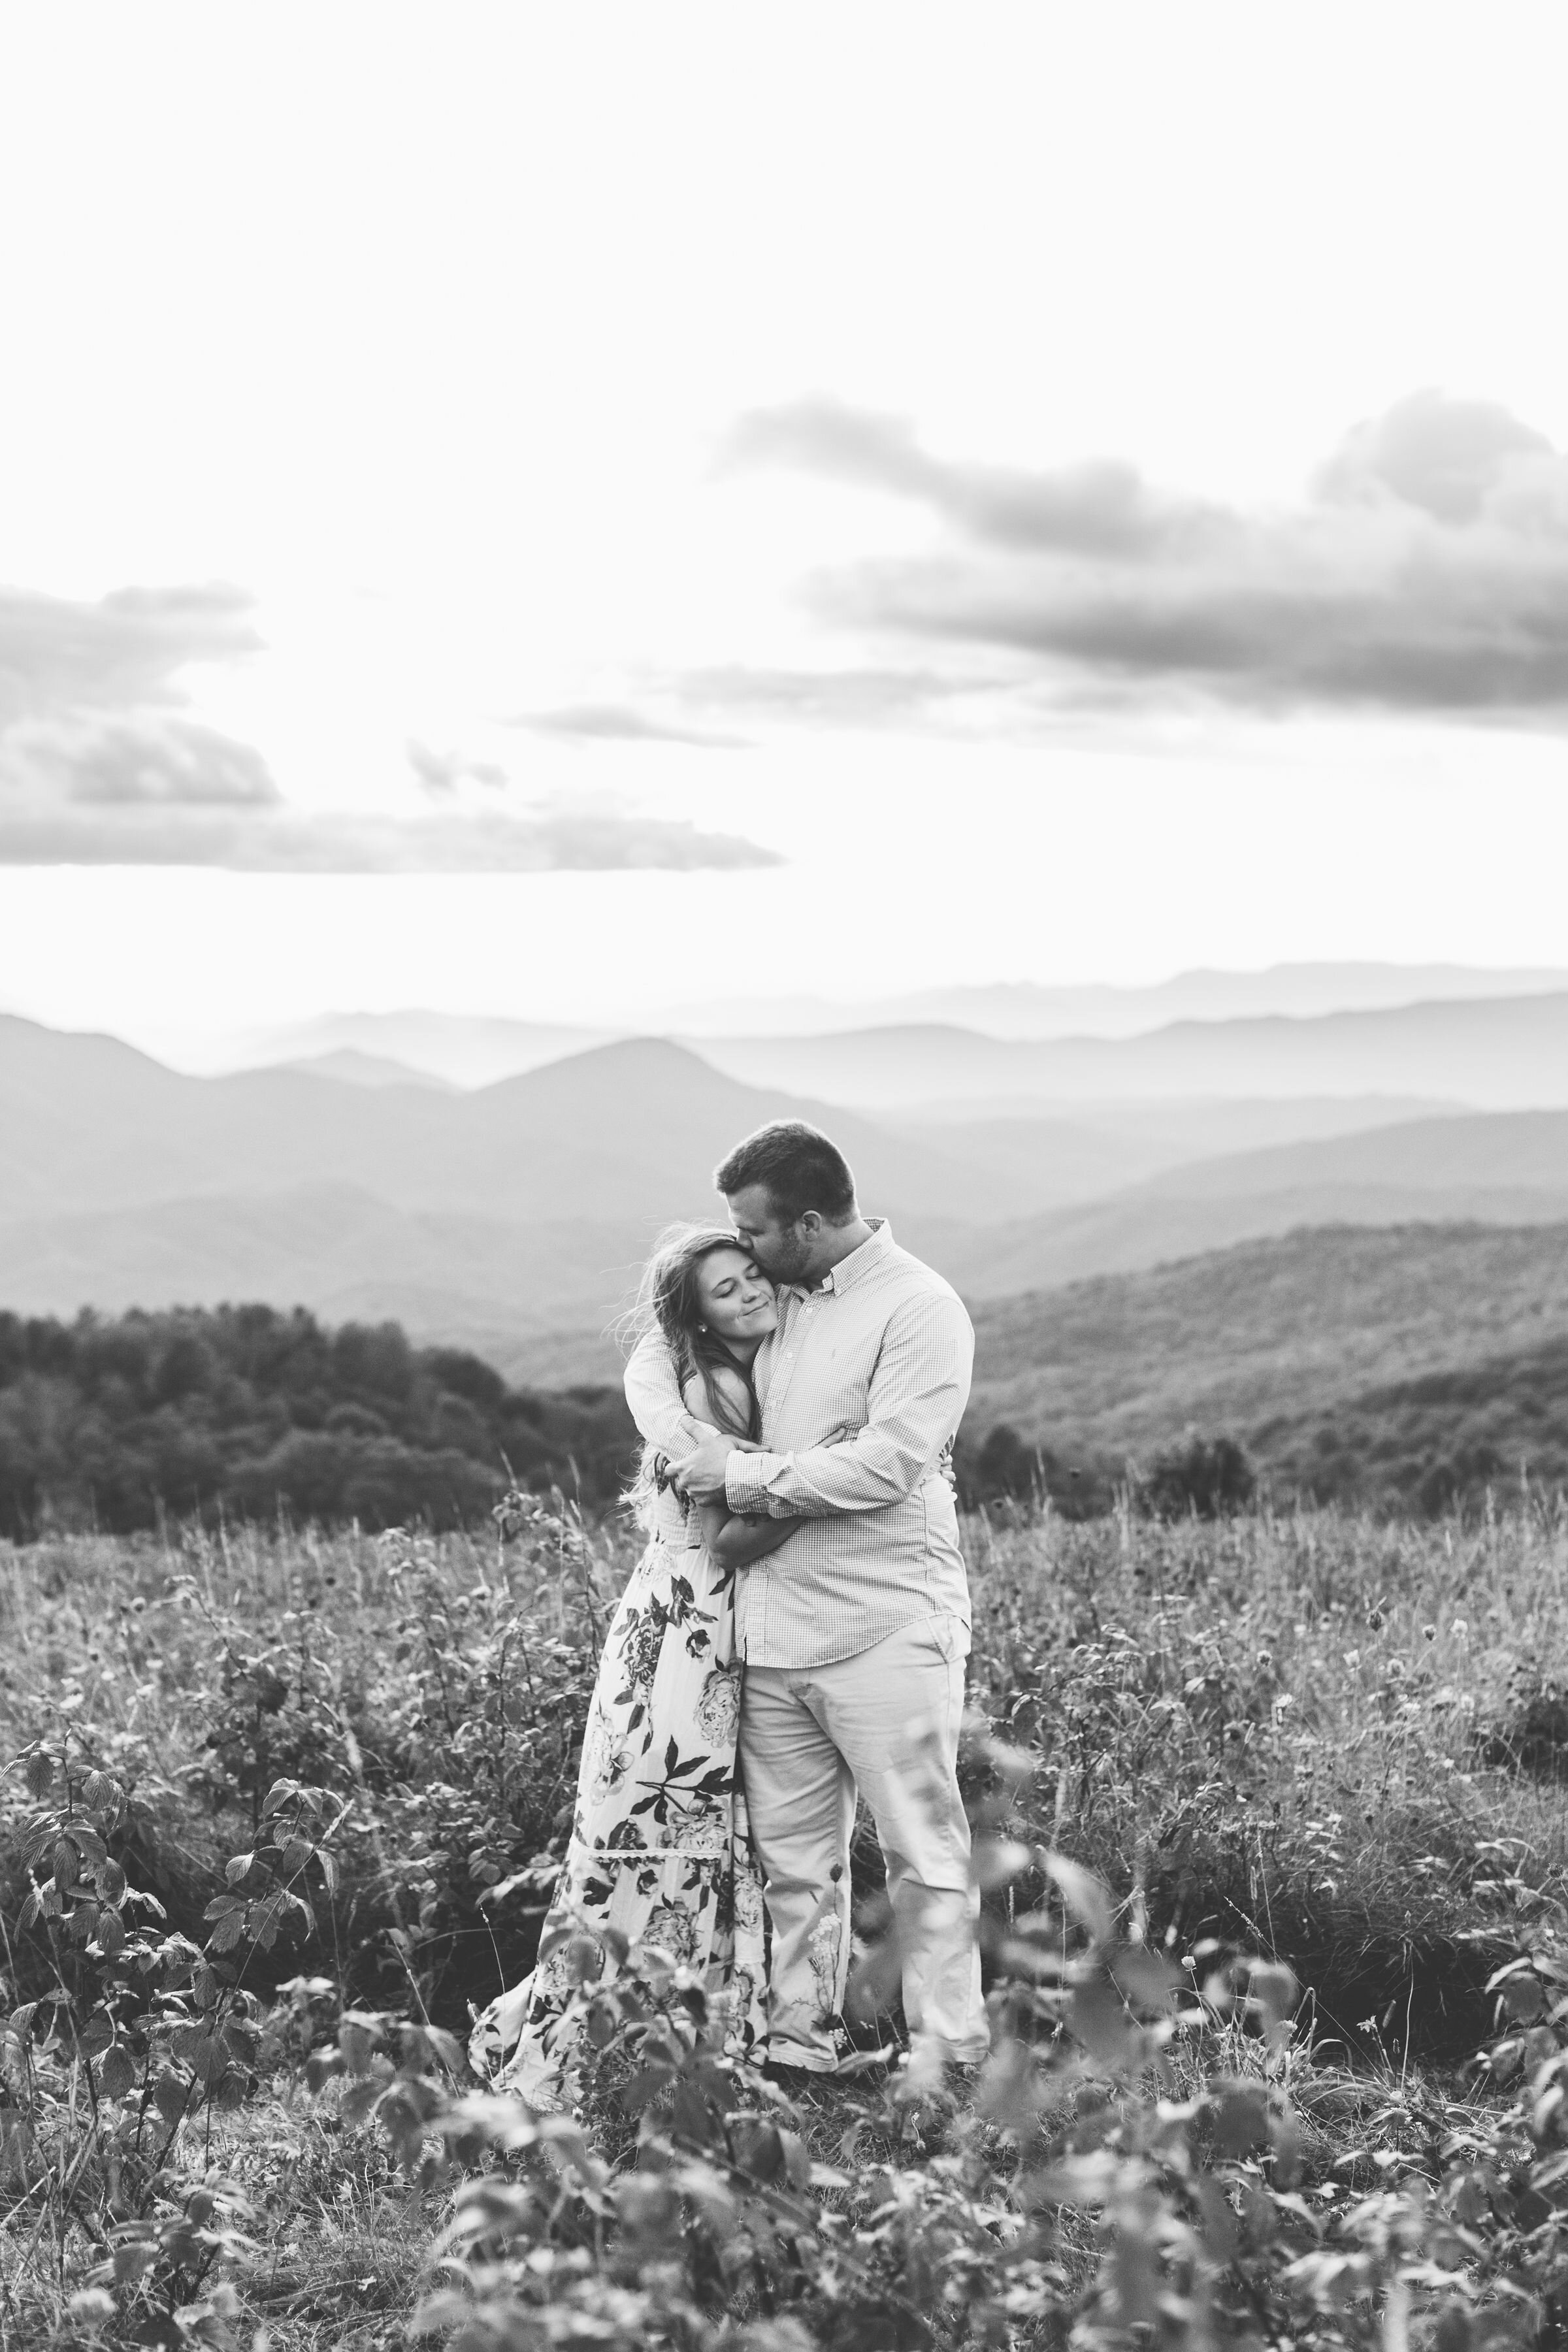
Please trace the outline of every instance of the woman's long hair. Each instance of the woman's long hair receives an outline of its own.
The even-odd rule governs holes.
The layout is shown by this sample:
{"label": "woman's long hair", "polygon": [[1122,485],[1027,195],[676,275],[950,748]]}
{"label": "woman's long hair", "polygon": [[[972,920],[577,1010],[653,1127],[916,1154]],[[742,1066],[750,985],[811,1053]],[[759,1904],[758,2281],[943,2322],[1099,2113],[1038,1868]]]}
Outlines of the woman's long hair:
{"label": "woman's long hair", "polygon": [[[700,1379],[711,1418],[717,1426],[731,1436],[754,1439],[762,1433],[760,1408],[748,1370],[713,1334],[702,1331],[696,1269],[716,1249],[742,1247],[733,1233],[715,1226],[689,1223],[668,1227],[661,1235],[641,1277],[636,1304],[623,1320],[623,1339],[629,1345],[656,1328],[667,1342],[682,1388],[695,1376]],[[644,1531],[653,1532],[660,1476],[658,1448],[645,1444],[637,1477],[623,1499]],[[743,1413],[716,1374],[722,1370],[741,1376],[747,1402]]]}
{"label": "woman's long hair", "polygon": [[[682,1386],[694,1377],[700,1379],[713,1423],[729,1435],[753,1440],[760,1435],[760,1409],[748,1368],[714,1334],[703,1330],[697,1277],[701,1263],[718,1249],[744,1250],[732,1232],[715,1226],[690,1223],[671,1226],[661,1235],[640,1279],[637,1303],[629,1319],[634,1339],[656,1328],[666,1339]],[[746,1405],[743,1412],[715,1375],[722,1370],[738,1375],[744,1385]]]}

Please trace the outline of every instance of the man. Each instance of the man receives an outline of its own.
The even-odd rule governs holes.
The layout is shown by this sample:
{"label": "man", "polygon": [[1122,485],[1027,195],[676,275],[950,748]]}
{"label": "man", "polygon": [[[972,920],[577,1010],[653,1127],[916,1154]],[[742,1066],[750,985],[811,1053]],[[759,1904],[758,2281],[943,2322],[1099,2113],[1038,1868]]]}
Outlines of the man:
{"label": "man", "polygon": [[842,2010],[850,1957],[849,1850],[858,1790],[871,1810],[884,1854],[912,2055],[921,2076],[981,2059],[988,2047],[969,1872],[969,1834],[955,1776],[971,1612],[946,1458],[969,1394],[973,1347],[971,1321],[952,1286],[896,1244],[885,1222],[862,1217],[847,1161],[826,1137],[801,1122],[774,1122],[740,1143],[715,1173],[738,1237],[778,1287],[779,1327],[752,1366],[763,1411],[762,1450],[745,1447],[687,1416],[663,1345],[645,1339],[628,1364],[626,1392],[643,1435],[670,1456],[680,1491],[744,1514],[802,1515],[805,1521],[770,1558],[739,1572],[738,1644],[745,1661],[740,1739],[741,1766],[773,1925],[771,2055],[775,2065],[828,2074],[840,2063],[834,2025]]}

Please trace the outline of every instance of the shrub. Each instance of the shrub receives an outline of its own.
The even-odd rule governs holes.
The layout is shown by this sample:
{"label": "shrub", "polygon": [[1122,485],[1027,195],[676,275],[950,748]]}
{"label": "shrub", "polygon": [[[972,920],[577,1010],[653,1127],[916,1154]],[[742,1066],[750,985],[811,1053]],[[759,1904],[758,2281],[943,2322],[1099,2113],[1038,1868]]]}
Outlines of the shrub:
{"label": "shrub", "polygon": [[1245,1508],[1256,1493],[1256,1474],[1242,1446],[1227,1436],[1205,1439],[1194,1435],[1182,1444],[1157,1454],[1139,1491],[1145,1507],[1157,1517],[1169,1518],[1193,1513],[1206,1519]]}

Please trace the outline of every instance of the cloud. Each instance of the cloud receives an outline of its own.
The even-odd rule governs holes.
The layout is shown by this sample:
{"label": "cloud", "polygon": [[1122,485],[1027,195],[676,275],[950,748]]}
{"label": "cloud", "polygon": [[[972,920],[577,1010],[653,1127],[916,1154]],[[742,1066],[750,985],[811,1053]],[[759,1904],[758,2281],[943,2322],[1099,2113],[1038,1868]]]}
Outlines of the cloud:
{"label": "cloud", "polygon": [[409,739],[406,749],[409,764],[423,789],[434,799],[448,799],[457,794],[464,783],[472,781],[489,789],[504,789],[510,782],[504,769],[493,763],[473,761],[454,753],[440,754],[416,739]]}
{"label": "cloud", "polygon": [[1199,504],[1160,497],[1126,463],[1098,460],[1039,475],[1015,468],[945,464],[924,452],[907,421],[820,398],[751,414],[736,422],[721,455],[721,471],[784,465],[918,499],[968,534],[1000,545],[1115,555],[1150,551],[1203,527],[1211,511]]}
{"label": "cloud", "polygon": [[161,588],[127,587],[95,601],[75,601],[22,589],[0,587],[0,729],[20,719],[67,709],[123,709],[180,701],[179,675],[193,665],[227,661],[260,649],[249,598],[232,585],[214,583]]}
{"label": "cloud", "polygon": [[276,806],[281,797],[265,762],[256,751],[183,715],[70,714],[66,718],[21,722],[3,738],[3,757],[13,776],[40,793],[79,807],[207,807],[250,808]]}
{"label": "cloud", "polygon": [[691,708],[756,721],[782,719],[826,727],[869,728],[924,725],[938,719],[944,705],[984,690],[984,681],[948,677],[934,668],[848,667],[829,668],[769,667],[735,665],[691,672],[680,680],[679,693]]}
{"label": "cloud", "polygon": [[[1267,712],[1302,708],[1489,718],[1556,727],[1568,720],[1568,457],[1500,406],[1426,391],[1354,427],[1319,472],[1305,500],[1285,512],[1249,511],[1159,490],[1119,461],[1035,472],[954,463],[927,454],[907,423],[817,400],[743,417],[726,445],[728,467],[795,466],[920,504],[933,518],[938,536],[925,553],[843,567],[810,583],[807,598],[829,628],[859,640],[919,642],[957,686],[980,656],[1010,664],[1015,720],[1032,708],[1099,701],[1126,708],[1188,699]],[[973,682],[995,689],[994,668]]]}
{"label": "cloud", "polygon": [[675,744],[703,749],[747,749],[743,739],[652,719],[628,703],[582,703],[518,716],[512,723],[546,735],[581,742],[604,742]]}
{"label": "cloud", "polygon": [[410,740],[406,756],[429,807],[413,815],[308,811],[287,803],[260,752],[190,715],[184,673],[201,664],[234,661],[260,648],[249,601],[236,588],[126,589],[97,601],[74,602],[20,590],[0,591],[0,864],[154,865],[300,872],[534,871],[558,869],[757,867],[780,862],[773,853],[739,837],[609,807],[553,800],[542,806],[508,805],[512,783],[504,768]]}
{"label": "cloud", "polygon": [[64,805],[50,811],[10,810],[0,797],[0,863],[212,866],[245,871],[346,873],[752,868],[783,863],[776,854],[736,836],[701,832],[690,823],[553,807],[531,815],[472,810],[410,818],[278,810],[260,814],[216,808],[124,807],[88,813]]}
{"label": "cloud", "polygon": [[1519,492],[1542,494],[1550,509],[1554,479],[1559,526],[1568,527],[1568,467],[1555,457],[1548,438],[1493,403],[1451,400],[1430,391],[1409,397],[1388,412],[1354,427],[1319,475],[1318,488],[1326,499],[1362,502],[1391,498],[1449,523],[1473,523],[1495,499],[1517,511]]}
{"label": "cloud", "polygon": [[876,667],[859,664],[791,667],[738,664],[718,665],[638,681],[638,692],[673,707],[678,716],[668,720],[652,719],[629,703],[584,704],[517,718],[509,723],[581,742],[649,742],[711,749],[752,750],[758,740],[756,730],[775,722],[857,730],[947,726],[958,703],[990,692],[993,680],[948,674],[934,665]]}

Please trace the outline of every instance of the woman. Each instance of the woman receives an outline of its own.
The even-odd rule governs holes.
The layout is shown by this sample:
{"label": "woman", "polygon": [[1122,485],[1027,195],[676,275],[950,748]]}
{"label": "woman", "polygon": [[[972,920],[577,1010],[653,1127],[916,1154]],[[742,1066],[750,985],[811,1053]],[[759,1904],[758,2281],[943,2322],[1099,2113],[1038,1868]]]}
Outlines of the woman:
{"label": "woman", "polygon": [[[735,1571],[777,1549],[800,1522],[795,1518],[749,1520],[730,1515],[721,1503],[688,1507],[646,1456],[635,1494],[650,1542],[614,1615],[585,1729],[571,1839],[531,1976],[496,2000],[478,2020],[469,2046],[474,2067],[540,2108],[560,2104],[581,2019],[566,1962],[573,1928],[611,1928],[694,1969],[727,2022],[727,2047],[760,2056],[766,2031],[763,1904],[736,1769],[741,1664],[734,1649]],[[664,1235],[641,1280],[637,1328],[658,1328],[678,1367],[688,1411],[745,1444],[756,1442],[761,1419],[750,1368],[777,1320],[773,1289],[731,1233],[692,1225]],[[601,1982],[616,1973],[615,1954],[606,1948]]]}

